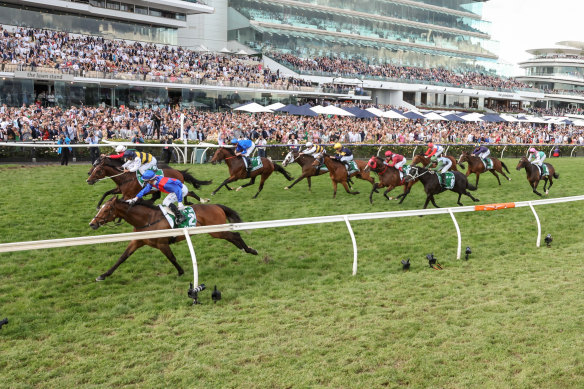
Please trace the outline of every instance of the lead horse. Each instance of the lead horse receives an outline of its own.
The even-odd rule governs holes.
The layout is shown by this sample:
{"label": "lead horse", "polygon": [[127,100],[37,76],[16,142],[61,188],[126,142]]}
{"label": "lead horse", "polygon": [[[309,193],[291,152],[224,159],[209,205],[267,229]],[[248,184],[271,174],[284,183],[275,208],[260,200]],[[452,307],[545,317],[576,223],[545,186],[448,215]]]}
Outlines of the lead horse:
{"label": "lead horse", "polygon": [[[167,229],[172,228],[159,207],[143,202],[139,202],[133,205],[117,198],[117,196],[112,196],[101,208],[89,224],[91,228],[95,230],[109,222],[119,218],[123,219],[134,227],[134,232]],[[109,276],[130,256],[138,249],[143,246],[148,245],[161,251],[178,271],[179,277],[184,273],[169,245],[186,239],[183,234],[176,237],[167,237],[132,240],[117,261],[109,270],[97,277],[95,281],[103,281]],[[237,212],[232,209],[220,204],[196,204],[192,206],[195,212],[198,226],[225,224],[227,220],[233,223],[243,222]],[[224,231],[220,232],[209,233],[212,237],[226,240],[232,243],[238,248],[250,254],[257,255],[257,251],[247,245],[243,240],[238,232]]]}
{"label": "lead horse", "polygon": [[[559,179],[559,174],[555,172],[554,167],[548,163],[544,163],[547,167],[549,172],[548,176],[541,177],[540,172],[538,167],[530,162],[527,157],[522,157],[519,162],[516,168],[518,171],[522,168],[525,168],[527,176],[527,180],[532,188],[533,192],[539,196],[543,195],[536,190],[540,180],[543,179],[544,181],[544,191],[547,196],[553,184],[553,178]],[[546,186],[549,179],[549,186],[546,190]]]}
{"label": "lead horse", "polygon": [[303,179],[306,178],[308,185],[308,190],[311,191],[311,177],[321,175],[328,173],[328,170],[324,169],[320,169],[316,166],[313,165],[315,158],[310,155],[300,153],[297,151],[290,151],[286,156],[281,165],[285,167],[289,164],[295,162],[299,164],[302,169],[302,173],[300,177],[296,179],[293,183],[285,187],[286,190],[290,189],[297,183]]}
{"label": "lead horse", "polygon": [[[233,148],[219,147],[211,159],[211,163],[214,164],[225,160],[229,169],[230,176],[220,184],[220,186],[211,193],[214,195],[225,185],[228,190],[232,189],[227,185],[230,183],[242,179],[248,178],[247,170],[242,157],[236,156]],[[263,166],[260,168],[251,172],[249,176],[250,181],[236,189],[237,190],[254,184],[257,176],[262,175],[257,193],[252,198],[256,198],[262,190],[265,182],[274,171],[281,173],[289,182],[293,179],[287,171],[281,166],[271,161],[270,159],[261,157],[261,161]]]}
{"label": "lead horse", "polygon": [[380,188],[387,187],[383,194],[388,201],[392,199],[386,195],[396,187],[404,185],[404,189],[403,193],[397,196],[396,199],[400,199],[399,204],[401,204],[409,193],[415,181],[405,183],[405,179],[402,181],[399,170],[392,166],[389,166],[383,163],[384,162],[382,158],[376,156],[372,156],[368,163],[367,169],[371,170],[377,173],[379,178],[379,182],[373,186],[372,190],[369,197],[370,199],[370,203],[373,204],[373,193],[378,191],[376,190]]}
{"label": "lead horse", "polygon": [[[136,196],[142,187],[137,178],[135,172],[123,172],[122,165],[122,161],[102,156],[96,161],[90,170],[87,182],[91,186],[104,179],[111,178],[115,183],[117,187],[104,193],[98,203],[97,208],[98,210],[106,196],[114,194],[122,194],[123,198],[127,200]],[[209,185],[213,181],[202,181],[195,178],[186,170],[178,170],[167,167],[162,169],[165,177],[175,178],[184,183],[185,181],[198,189],[203,185]],[[203,203],[207,202],[209,199],[202,199],[195,193],[189,190],[188,195]],[[152,203],[161,197],[161,192],[154,191],[150,200]]]}

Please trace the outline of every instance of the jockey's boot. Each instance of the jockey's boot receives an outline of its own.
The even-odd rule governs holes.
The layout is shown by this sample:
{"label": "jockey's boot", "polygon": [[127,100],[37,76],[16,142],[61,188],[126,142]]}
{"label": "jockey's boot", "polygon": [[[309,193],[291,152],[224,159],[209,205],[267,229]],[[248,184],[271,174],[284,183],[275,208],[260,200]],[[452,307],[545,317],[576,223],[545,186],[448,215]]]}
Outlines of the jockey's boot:
{"label": "jockey's boot", "polygon": [[342,161],[346,168],[347,172],[351,171],[350,170],[350,166],[348,161]]}
{"label": "jockey's boot", "polygon": [[176,204],[173,203],[169,205],[170,210],[171,209],[175,216],[175,226],[177,226],[183,223],[184,223],[185,219],[184,215],[180,212]]}
{"label": "jockey's boot", "polygon": [[444,173],[439,173],[442,181],[442,186],[446,186],[446,174]]}
{"label": "jockey's boot", "polygon": [[244,157],[246,158],[247,166],[247,177],[250,177],[251,173],[252,166],[251,159],[250,157]]}

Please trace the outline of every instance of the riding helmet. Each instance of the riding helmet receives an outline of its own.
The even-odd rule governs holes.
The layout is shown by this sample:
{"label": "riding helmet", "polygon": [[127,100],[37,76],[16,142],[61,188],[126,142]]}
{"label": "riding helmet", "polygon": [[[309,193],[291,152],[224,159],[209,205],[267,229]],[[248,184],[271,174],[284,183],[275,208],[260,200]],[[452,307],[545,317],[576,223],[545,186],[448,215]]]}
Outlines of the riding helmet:
{"label": "riding helmet", "polygon": [[126,146],[122,145],[118,145],[115,149],[115,150],[117,153],[121,153],[126,151]]}
{"label": "riding helmet", "polygon": [[530,154],[531,153],[535,153],[536,151],[536,149],[532,147],[532,148],[529,149]]}
{"label": "riding helmet", "polygon": [[308,147],[312,147],[313,145],[313,143],[309,141],[308,143],[307,141],[305,146]]}
{"label": "riding helmet", "polygon": [[145,181],[147,181],[152,179],[156,176],[155,175],[154,171],[150,170],[148,170],[142,175],[142,179]]}
{"label": "riding helmet", "polygon": [[234,137],[231,141],[232,144],[237,144],[238,142],[239,141],[235,138]]}
{"label": "riding helmet", "polygon": [[334,145],[334,149],[341,149],[342,147],[343,146],[339,143],[337,143]]}
{"label": "riding helmet", "polygon": [[392,151],[389,150],[385,152],[385,156],[388,157],[392,156],[393,155]]}

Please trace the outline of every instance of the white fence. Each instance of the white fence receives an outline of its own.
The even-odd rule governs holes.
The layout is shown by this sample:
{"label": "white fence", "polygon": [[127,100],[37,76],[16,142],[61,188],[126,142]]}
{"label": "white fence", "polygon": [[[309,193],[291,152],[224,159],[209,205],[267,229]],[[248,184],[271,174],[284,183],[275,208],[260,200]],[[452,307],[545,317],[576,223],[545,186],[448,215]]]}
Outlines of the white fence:
{"label": "white fence", "polygon": [[277,220],[195,227],[190,228],[161,230],[83,237],[8,243],[0,244],[0,253],[74,246],[135,240],[153,238],[185,235],[188,244],[192,259],[194,274],[194,286],[198,286],[198,270],[195,252],[190,236],[200,234],[223,231],[236,231],[304,225],[339,222],[345,222],[351,238],[354,252],[353,259],[352,274],[356,276],[358,254],[357,245],[350,221],[394,218],[425,215],[449,214],[453,221],[458,237],[457,252],[456,258],[460,260],[462,242],[460,229],[454,214],[463,212],[486,211],[525,207],[530,207],[534,215],[537,225],[536,247],[540,247],[541,237],[541,225],[538,215],[533,206],[578,201],[584,200],[584,195],[569,197],[528,201],[449,208],[440,208],[420,210],[410,210],[387,212],[353,214]]}

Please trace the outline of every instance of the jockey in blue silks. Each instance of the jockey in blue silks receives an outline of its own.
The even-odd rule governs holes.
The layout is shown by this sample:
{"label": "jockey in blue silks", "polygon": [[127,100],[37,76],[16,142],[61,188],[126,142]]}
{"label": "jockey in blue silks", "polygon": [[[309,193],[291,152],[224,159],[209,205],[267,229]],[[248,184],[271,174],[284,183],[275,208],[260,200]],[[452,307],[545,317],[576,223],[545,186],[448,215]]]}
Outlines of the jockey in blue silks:
{"label": "jockey in blue silks", "polygon": [[130,203],[134,203],[152,190],[157,190],[164,193],[168,193],[162,204],[169,207],[175,215],[176,226],[183,223],[185,219],[180,210],[184,210],[183,200],[187,195],[189,191],[186,185],[185,185],[179,180],[174,178],[164,177],[155,174],[152,170],[147,170],[142,176],[142,178],[146,184],[144,187],[133,199],[129,200]]}
{"label": "jockey in blue silks", "polygon": [[236,145],[235,154],[237,156],[242,156],[246,167],[248,176],[249,176],[251,168],[251,162],[250,157],[255,148],[254,142],[248,139],[238,140],[234,138],[231,142],[234,145]]}

